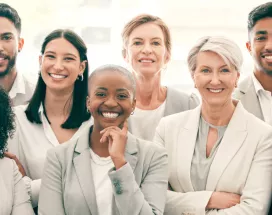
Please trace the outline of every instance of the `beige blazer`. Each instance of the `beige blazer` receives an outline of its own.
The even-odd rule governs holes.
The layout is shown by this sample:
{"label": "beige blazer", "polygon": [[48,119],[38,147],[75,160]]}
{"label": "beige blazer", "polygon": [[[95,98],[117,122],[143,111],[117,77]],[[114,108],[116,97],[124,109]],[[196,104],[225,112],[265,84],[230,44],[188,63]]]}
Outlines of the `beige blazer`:
{"label": "beige blazer", "polygon": [[[220,144],[210,169],[205,191],[195,192],[190,177],[191,162],[193,156],[199,123],[201,107],[200,105],[195,109],[169,116],[162,119],[156,130],[155,141],[162,145],[167,149],[169,162],[169,182],[174,191],[168,191],[167,196],[167,201],[165,209],[165,214],[173,215],[190,214],[209,214],[214,215],[218,214],[227,215],[265,215],[268,208],[271,191],[272,173],[272,127],[257,118],[245,110],[240,102],[239,102],[231,119]],[[241,203],[228,209],[222,210],[214,210],[204,211],[213,191],[219,191],[235,193],[241,195]]]}
{"label": "beige blazer", "polygon": [[13,160],[6,158],[2,158],[4,159],[0,159],[0,215],[33,215],[34,213],[30,202],[30,198],[27,193],[25,185],[20,172],[19,171],[17,166]]}
{"label": "beige blazer", "polygon": [[[91,158],[89,144],[89,129],[86,129],[79,138],[54,148],[48,151],[40,193],[39,202],[39,214],[42,215],[97,215],[98,211],[95,196],[95,192],[91,167]],[[125,155],[127,164],[117,171],[109,170],[109,177],[112,182],[113,191],[112,214],[117,215],[144,215],[163,214],[166,199],[167,183],[167,155],[165,149],[150,142],[138,139],[129,133],[128,137]]]}

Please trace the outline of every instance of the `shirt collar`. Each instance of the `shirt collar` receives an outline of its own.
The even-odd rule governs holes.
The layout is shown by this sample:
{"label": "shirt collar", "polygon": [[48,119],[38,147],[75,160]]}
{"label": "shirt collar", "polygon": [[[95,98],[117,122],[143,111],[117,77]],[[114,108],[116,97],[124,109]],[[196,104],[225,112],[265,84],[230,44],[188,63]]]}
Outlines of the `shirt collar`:
{"label": "shirt collar", "polygon": [[14,82],[11,89],[9,93],[9,95],[11,99],[15,98],[17,94],[25,94],[25,81],[23,75],[19,72],[17,72]]}
{"label": "shirt collar", "polygon": [[252,77],[252,78],[254,86],[256,93],[257,94],[262,91],[265,91],[263,87],[255,76],[253,72]]}

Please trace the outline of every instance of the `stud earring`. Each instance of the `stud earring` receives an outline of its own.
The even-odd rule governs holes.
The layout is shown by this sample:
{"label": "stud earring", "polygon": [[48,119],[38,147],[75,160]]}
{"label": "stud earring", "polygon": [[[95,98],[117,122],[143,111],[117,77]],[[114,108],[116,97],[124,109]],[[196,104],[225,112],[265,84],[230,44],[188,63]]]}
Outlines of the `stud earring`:
{"label": "stud earring", "polygon": [[134,111],[133,112],[132,110],[131,115],[134,115]]}

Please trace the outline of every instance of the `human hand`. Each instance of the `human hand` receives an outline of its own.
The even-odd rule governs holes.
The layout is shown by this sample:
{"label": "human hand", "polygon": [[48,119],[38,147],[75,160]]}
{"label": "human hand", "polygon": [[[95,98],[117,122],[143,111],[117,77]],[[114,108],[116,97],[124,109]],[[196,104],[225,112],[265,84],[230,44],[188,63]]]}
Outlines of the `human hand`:
{"label": "human hand", "polygon": [[5,152],[4,154],[6,158],[7,157],[15,161],[16,165],[17,165],[19,170],[23,177],[26,176],[26,173],[23,166],[19,160],[16,156],[16,155],[13,154],[9,152]]}
{"label": "human hand", "polygon": [[225,192],[213,192],[209,201],[206,207],[208,209],[226,209],[234,206],[240,203],[240,198],[241,196],[237,194]]}

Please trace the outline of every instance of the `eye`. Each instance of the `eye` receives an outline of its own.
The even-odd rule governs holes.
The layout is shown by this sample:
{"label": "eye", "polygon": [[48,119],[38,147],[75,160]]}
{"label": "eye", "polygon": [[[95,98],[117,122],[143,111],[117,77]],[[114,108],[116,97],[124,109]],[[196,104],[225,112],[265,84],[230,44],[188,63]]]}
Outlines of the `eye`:
{"label": "eye", "polygon": [[70,57],[69,57],[65,57],[64,60],[67,61],[71,61],[75,59]]}
{"label": "eye", "polygon": [[132,44],[137,46],[142,44],[142,42],[138,41],[136,41]]}
{"label": "eye", "polygon": [[106,93],[101,92],[97,92],[95,95],[98,97],[105,97],[106,95]]}
{"label": "eye", "polygon": [[49,54],[48,54],[44,56],[47,58],[52,59],[56,58],[54,57],[56,56]]}
{"label": "eye", "polygon": [[2,35],[2,40],[11,40],[12,38],[12,36],[10,35],[4,35],[3,37]]}
{"label": "eye", "polygon": [[256,37],[257,42],[258,41],[262,41],[266,39],[266,37],[264,36],[258,36],[260,37]]}
{"label": "eye", "polygon": [[120,94],[116,96],[118,97],[116,98],[123,100],[129,98],[129,96],[125,94]]}
{"label": "eye", "polygon": [[209,70],[207,69],[202,69],[201,72],[204,73],[209,73]]}
{"label": "eye", "polygon": [[159,46],[160,44],[161,43],[157,41],[153,41],[152,44],[156,46]]}
{"label": "eye", "polygon": [[230,72],[229,69],[225,68],[221,70],[221,72],[226,73]]}

